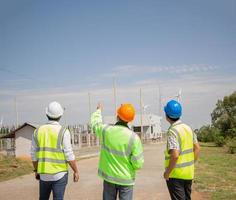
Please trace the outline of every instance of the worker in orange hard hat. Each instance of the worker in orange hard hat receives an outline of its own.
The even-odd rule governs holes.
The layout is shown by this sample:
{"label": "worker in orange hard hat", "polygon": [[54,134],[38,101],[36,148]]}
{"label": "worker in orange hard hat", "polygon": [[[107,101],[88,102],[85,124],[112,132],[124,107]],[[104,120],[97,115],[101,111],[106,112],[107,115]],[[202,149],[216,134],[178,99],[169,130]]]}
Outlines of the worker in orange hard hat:
{"label": "worker in orange hard hat", "polygon": [[141,142],[139,136],[131,130],[128,126],[128,122],[130,122],[134,119],[135,115],[135,111],[134,107],[130,104],[122,104],[117,111],[117,121],[115,125],[106,125],[102,123],[102,117],[101,113],[102,107],[100,104],[97,107],[97,111],[92,114],[91,119],[91,124],[93,129],[95,133],[98,137],[102,138],[101,143],[100,162],[99,160],[98,175],[104,180],[103,189],[103,200],[116,200],[118,193],[120,199],[125,200],[132,200],[133,196],[133,187],[135,178],[136,170],[142,168],[144,160],[143,155],[143,150]]}

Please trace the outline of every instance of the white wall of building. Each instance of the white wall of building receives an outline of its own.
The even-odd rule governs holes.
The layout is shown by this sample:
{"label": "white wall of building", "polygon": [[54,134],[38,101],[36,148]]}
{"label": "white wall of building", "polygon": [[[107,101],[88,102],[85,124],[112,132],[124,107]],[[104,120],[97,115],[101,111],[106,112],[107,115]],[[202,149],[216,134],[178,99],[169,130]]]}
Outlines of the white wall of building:
{"label": "white wall of building", "polygon": [[35,128],[32,127],[27,125],[16,132],[15,139],[15,153],[16,157],[29,157],[30,159],[30,153],[31,143],[32,135],[35,129]]}

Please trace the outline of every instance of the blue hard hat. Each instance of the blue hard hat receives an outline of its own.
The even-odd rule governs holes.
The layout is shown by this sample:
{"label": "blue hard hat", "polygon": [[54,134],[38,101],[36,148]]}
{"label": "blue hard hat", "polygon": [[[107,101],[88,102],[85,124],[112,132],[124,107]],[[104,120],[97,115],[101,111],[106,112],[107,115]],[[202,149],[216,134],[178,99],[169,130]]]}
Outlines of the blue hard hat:
{"label": "blue hard hat", "polygon": [[171,101],[170,100],[164,108],[164,110],[167,116],[169,116],[171,118],[175,119],[180,118],[180,117],[182,114],[182,109],[181,105],[178,101],[172,100]]}

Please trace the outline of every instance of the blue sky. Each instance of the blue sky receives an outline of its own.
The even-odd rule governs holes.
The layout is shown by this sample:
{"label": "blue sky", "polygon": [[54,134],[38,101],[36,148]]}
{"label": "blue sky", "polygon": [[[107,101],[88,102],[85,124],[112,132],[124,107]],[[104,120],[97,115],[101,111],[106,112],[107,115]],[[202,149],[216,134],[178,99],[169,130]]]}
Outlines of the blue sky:
{"label": "blue sky", "polygon": [[[73,0],[67,1],[0,0],[0,103],[0,116],[4,117],[4,122],[9,124],[15,122],[14,105],[14,98],[17,98],[20,122],[29,121],[40,123],[44,122],[44,108],[50,100],[58,100],[67,107],[67,123],[87,122],[88,116],[88,90],[92,95],[92,104],[93,108],[98,101],[103,101],[105,105],[105,114],[109,115],[113,112],[112,85],[112,79],[116,76],[118,105],[124,101],[132,101],[138,109],[138,94],[139,88],[143,89],[145,103],[150,104],[150,112],[157,112],[158,105],[158,84],[161,89],[163,104],[177,93],[180,88],[182,89],[182,102],[186,108],[184,120],[196,127],[209,122],[210,114],[217,100],[234,91],[236,83],[236,1],[232,0],[205,0],[194,1],[188,0],[178,1],[162,0],[132,1],[78,1]],[[199,112],[196,108],[201,108]]]}

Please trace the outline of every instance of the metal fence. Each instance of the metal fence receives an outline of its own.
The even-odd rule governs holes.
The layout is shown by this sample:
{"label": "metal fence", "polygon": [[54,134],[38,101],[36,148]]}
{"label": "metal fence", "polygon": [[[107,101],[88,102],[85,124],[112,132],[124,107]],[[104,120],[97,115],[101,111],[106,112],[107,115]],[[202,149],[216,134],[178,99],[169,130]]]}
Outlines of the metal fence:
{"label": "metal fence", "polygon": [[99,138],[97,138],[95,134],[91,133],[85,133],[71,132],[71,141],[73,148],[81,148],[86,147],[99,146]]}
{"label": "metal fence", "polygon": [[3,138],[5,139],[0,139],[0,152],[5,155],[10,156],[14,156],[15,154],[15,139],[13,138]]}
{"label": "metal fence", "polygon": [[[77,149],[78,150],[82,148],[89,147],[95,147],[100,145],[100,142],[98,137],[93,133],[85,132],[81,133],[76,131],[71,131],[71,140],[72,148],[76,150]],[[5,155],[15,155],[15,139],[13,138],[3,138],[5,139],[0,139],[0,153],[4,154]],[[143,144],[152,143],[163,141],[164,138],[162,137],[157,138],[153,139],[154,138],[149,138],[145,135],[139,132],[137,133],[136,133],[140,138]]]}
{"label": "metal fence", "polygon": [[[98,137],[93,133],[80,133],[71,131],[71,141],[73,148],[79,148],[88,147],[99,146],[99,144],[100,142]],[[148,136],[144,134],[139,132],[136,132],[136,133],[140,138],[143,144],[144,143],[148,143],[153,142],[151,143],[159,142],[163,141],[164,138],[163,138],[161,133],[160,137],[155,138],[151,138],[147,137]]]}

